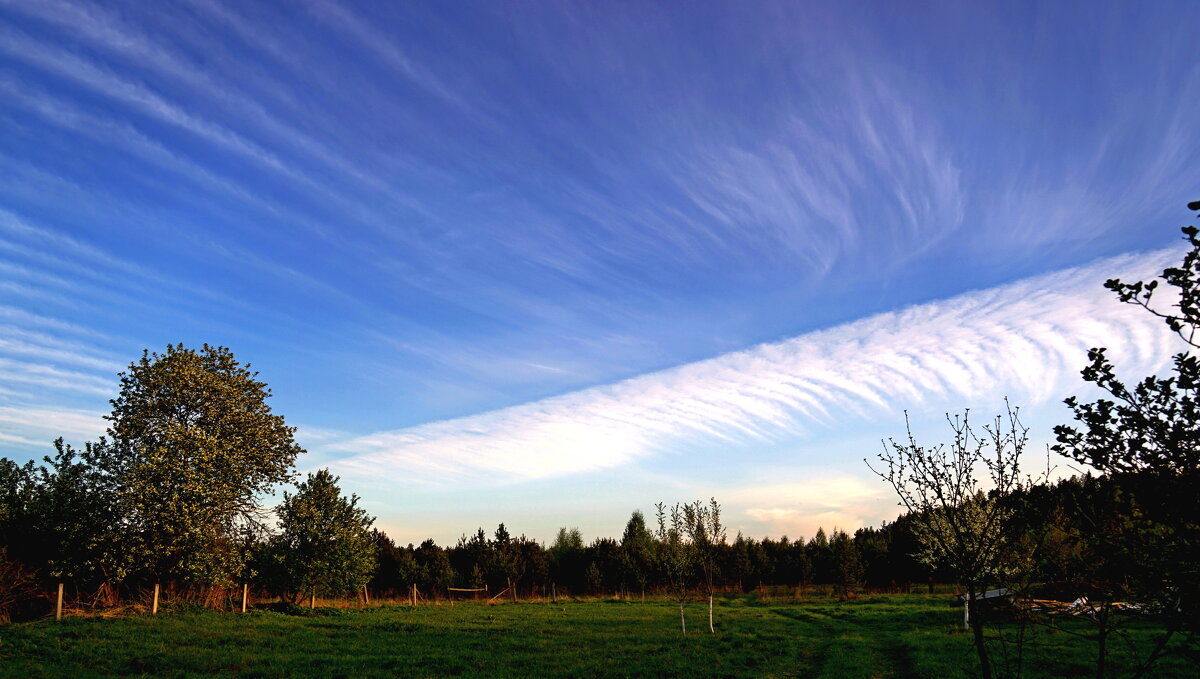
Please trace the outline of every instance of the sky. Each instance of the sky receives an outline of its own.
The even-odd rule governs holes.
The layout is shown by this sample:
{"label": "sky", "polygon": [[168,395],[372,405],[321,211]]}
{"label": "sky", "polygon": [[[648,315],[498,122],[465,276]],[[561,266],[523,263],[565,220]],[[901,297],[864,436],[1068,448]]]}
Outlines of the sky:
{"label": "sky", "polygon": [[[119,371],[142,353],[171,343],[224,345],[259,372],[306,453],[301,472],[330,467],[397,541],[452,541],[480,526],[549,540],[560,526],[580,527],[586,539],[618,535],[633,509],[715,496],[733,533],[798,537],[892,520],[899,511],[889,489],[863,463],[907,427],[929,444],[950,437],[944,415],[969,409],[980,424],[1014,404],[1029,429],[1030,466],[1044,465],[1054,425],[1071,421],[1063,397],[1092,394],[1078,376],[1091,346],[1106,346],[1129,378],[1164,370],[1181,346],[1161,324],[1102,289],[1106,278],[1149,279],[1180,258],[1187,202],[1200,199],[1200,63],[1193,52],[1198,3],[342,2],[0,0],[0,455],[23,461],[45,455],[58,435],[77,445],[101,435]],[[1049,459],[1058,474],[1073,472],[1069,460]]]}

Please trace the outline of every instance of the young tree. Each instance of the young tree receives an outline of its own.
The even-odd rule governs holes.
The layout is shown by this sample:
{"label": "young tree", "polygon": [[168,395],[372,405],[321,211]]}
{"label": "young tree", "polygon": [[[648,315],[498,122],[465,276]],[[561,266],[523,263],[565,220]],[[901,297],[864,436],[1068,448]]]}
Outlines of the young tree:
{"label": "young tree", "polygon": [[668,513],[663,503],[656,503],[656,514],[658,526],[656,535],[659,554],[658,561],[664,570],[670,590],[679,604],[681,627],[681,633],[686,637],[686,625],[684,609],[689,589],[689,584],[695,568],[695,555],[691,545],[686,541],[687,527],[682,508],[678,503],[670,508],[668,521]]}
{"label": "young tree", "polygon": [[105,457],[103,471],[116,486],[124,533],[131,537],[125,546],[135,562],[149,575],[228,584],[242,569],[244,556],[236,546],[240,526],[263,521],[259,499],[277,484],[290,482],[296,456],[303,451],[293,440],[294,430],[265,403],[272,393],[247,366],[241,365],[227,348],[204,345],[199,351],[171,344],[163,354],[147,352],[120,375],[120,392],[112,402],[109,432],[115,454]]}
{"label": "young tree", "polygon": [[284,500],[277,511],[280,532],[276,540],[276,554],[289,591],[298,594],[319,590],[339,594],[357,591],[369,581],[376,564],[375,544],[371,531],[374,519],[358,506],[358,496],[343,497],[337,484],[339,479],[327,470],[320,470],[298,484],[296,494],[284,493]]}
{"label": "young tree", "polygon": [[495,531],[495,540],[491,543],[492,555],[491,563],[492,579],[496,584],[496,591],[503,591],[504,586],[509,589],[511,600],[517,601],[517,584],[524,575],[527,565],[524,560],[521,542],[524,538],[517,540],[513,539],[502,522]]}
{"label": "young tree", "polygon": [[733,543],[730,564],[731,574],[736,577],[739,591],[746,591],[747,580],[753,573],[753,563],[751,553],[752,540],[747,540],[739,529]]}
{"label": "young tree", "polygon": [[720,506],[714,498],[710,498],[709,505],[704,505],[698,500],[683,506],[684,518],[687,533],[695,559],[700,567],[708,596],[708,608],[710,633],[715,633],[713,618],[713,604],[714,584],[720,552],[724,548],[726,540],[726,530],[720,519]]}
{"label": "young tree", "polygon": [[[1016,545],[1008,519],[1011,513],[999,500],[1024,486],[1019,462],[1027,442],[1027,430],[1020,422],[1017,410],[1008,406],[1006,420],[999,416],[979,434],[969,423],[968,414],[947,418],[954,435],[950,445],[941,444],[930,448],[918,445],[909,427],[904,443],[889,439],[879,457],[883,469],[869,468],[893,487],[902,505],[914,516],[925,561],[942,565],[952,572],[966,590],[967,614],[983,678],[991,679],[992,673],[982,622],[976,603],[978,592],[1008,575],[1017,562]],[[985,494],[984,479],[977,474],[986,469],[991,495]]]}

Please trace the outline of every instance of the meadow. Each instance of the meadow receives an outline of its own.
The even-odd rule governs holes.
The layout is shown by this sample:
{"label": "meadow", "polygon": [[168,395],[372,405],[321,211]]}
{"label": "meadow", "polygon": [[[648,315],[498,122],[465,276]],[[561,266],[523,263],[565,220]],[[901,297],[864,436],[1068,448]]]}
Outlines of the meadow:
{"label": "meadow", "polygon": [[[946,596],[893,595],[846,602],[824,599],[793,602],[762,601],[753,596],[724,599],[716,607],[717,635],[707,633],[704,605],[690,605],[688,636],[680,637],[677,606],[667,601],[604,601],[407,606],[385,605],[362,609],[257,609],[241,615],[196,608],[172,608],[157,616],[52,619],[0,626],[0,677],[294,677],[810,677],[814,678],[969,677],[977,675],[969,634],[961,630],[961,610],[950,607]],[[1026,678],[1090,676],[1092,645],[1075,634],[1036,627],[1026,650]],[[1156,675],[1162,677],[1195,677],[1195,668],[1169,660]],[[1133,630],[1131,641],[1135,649],[1150,630]],[[1087,621],[1078,621],[1076,631],[1086,632]]]}

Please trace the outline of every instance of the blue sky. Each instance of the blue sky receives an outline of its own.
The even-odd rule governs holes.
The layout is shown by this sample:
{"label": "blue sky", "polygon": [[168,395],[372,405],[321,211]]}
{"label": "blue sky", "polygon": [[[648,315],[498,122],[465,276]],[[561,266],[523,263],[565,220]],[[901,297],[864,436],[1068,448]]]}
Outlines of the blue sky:
{"label": "blue sky", "polygon": [[1115,274],[1147,278],[1177,257],[1186,201],[1200,199],[1200,66],[1194,56],[1195,3],[618,3],[77,2],[0,0],[0,455],[39,458],[58,434],[77,442],[99,435],[117,371],[140,353],[172,342],[224,344],[260,371],[309,452],[304,469],[330,465],[400,540],[451,539],[482,524],[548,538],[559,525],[581,526],[588,537],[617,534],[632,509],[715,494],[734,526],[757,536],[877,523],[896,510],[860,460],[902,429],[904,408],[931,439],[945,410],[998,411],[1006,395],[1021,406],[1037,443],[1068,416],[1060,398],[1083,390],[1077,376],[1089,346],[1109,345],[1130,371],[1157,371],[1178,346],[1149,319],[1114,302],[1099,284]]}

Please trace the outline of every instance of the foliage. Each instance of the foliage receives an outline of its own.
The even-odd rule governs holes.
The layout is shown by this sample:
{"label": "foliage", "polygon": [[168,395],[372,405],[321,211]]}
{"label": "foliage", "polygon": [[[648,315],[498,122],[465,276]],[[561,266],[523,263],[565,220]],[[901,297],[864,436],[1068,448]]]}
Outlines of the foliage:
{"label": "foliage", "polygon": [[635,510],[626,524],[620,543],[621,555],[621,569],[623,585],[627,588],[645,591],[646,586],[652,581],[655,569],[654,552],[654,537],[647,527],[644,516],[640,510]]}
{"label": "foliage", "polygon": [[861,587],[863,578],[863,569],[859,555],[859,549],[855,547],[852,539],[845,531],[835,530],[830,546],[836,568],[835,584],[837,593],[844,598],[850,597]]}
{"label": "foliage", "polygon": [[370,529],[374,519],[358,506],[358,496],[343,497],[337,484],[339,479],[327,470],[320,470],[298,484],[295,495],[285,492],[283,501],[277,511],[280,532],[274,542],[274,554],[280,565],[285,589],[297,594],[318,591],[339,594],[359,591],[367,582],[376,566],[375,542]]}
{"label": "foliage", "polygon": [[[1200,519],[1195,510],[1196,497],[1200,497],[1200,359],[1190,351],[1200,346],[1200,230],[1191,225],[1181,229],[1190,248],[1179,266],[1165,269],[1161,276],[1173,295],[1166,310],[1158,304],[1159,280],[1127,283],[1114,278],[1104,284],[1121,302],[1136,305],[1156,316],[1184,341],[1188,349],[1174,356],[1171,377],[1148,376],[1130,386],[1120,379],[1104,348],[1092,348],[1082,377],[1111,396],[1086,403],[1072,396],[1066,400],[1078,424],[1057,426],[1055,451],[1087,465],[1110,478],[1112,493],[1103,504],[1077,508],[1092,528],[1079,541],[1083,550],[1104,552],[1109,570],[1101,580],[1107,597],[1126,595],[1154,605],[1171,623],[1160,647],[1148,656],[1139,674],[1149,673],[1173,632],[1185,632],[1195,654],[1200,630]],[[1098,652],[1098,672],[1104,672],[1104,644]],[[1190,204],[1189,209],[1200,209],[1199,202]]]}
{"label": "foliage", "polygon": [[294,461],[302,450],[293,440],[294,430],[265,403],[272,393],[247,366],[242,366],[227,348],[204,345],[199,351],[171,344],[163,354],[147,352],[120,375],[120,392],[112,402],[109,433],[115,454],[104,456],[102,470],[116,489],[126,553],[147,576],[232,585],[244,569],[244,551],[238,548],[245,528],[263,520],[258,498],[274,486],[291,480]]}
{"label": "foliage", "polygon": [[[1194,633],[1200,630],[1200,521],[1195,509],[1196,498],[1200,496],[1200,358],[1186,350],[1173,358],[1173,376],[1162,378],[1150,375],[1129,388],[1118,376],[1103,347],[1089,351],[1090,364],[1081,372],[1085,381],[1100,387],[1113,398],[1084,403],[1073,397],[1066,400],[1081,428],[1069,425],[1056,426],[1057,451],[1121,481],[1125,517],[1141,526],[1128,534],[1142,541],[1153,535],[1153,543],[1132,545],[1127,557],[1148,558],[1137,593],[1170,611],[1178,611],[1178,623]],[[1126,283],[1114,278],[1105,284],[1123,302],[1138,305],[1159,317],[1191,348],[1200,347],[1200,230],[1191,226],[1182,229],[1190,248],[1179,267],[1166,268],[1161,277],[1175,291],[1174,311],[1162,311],[1153,305],[1159,281]]]}
{"label": "foliage", "polygon": [[583,593],[586,589],[586,580],[583,574],[586,570],[586,556],[582,536],[578,528],[561,527],[549,549],[550,573],[552,581],[560,587],[564,587],[569,591]]}
{"label": "foliage", "polygon": [[22,466],[0,458],[0,544],[7,547],[12,558],[20,560],[26,567],[57,580],[70,580],[89,587],[121,577],[128,565],[118,540],[119,517],[116,511],[116,495],[109,478],[99,471],[99,463],[112,453],[106,440],[87,444],[81,453],[59,439],[54,441],[55,455],[43,457],[43,465],[35,466],[32,461]]}

